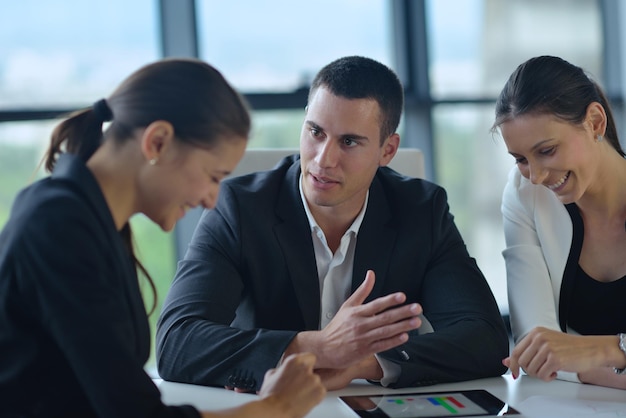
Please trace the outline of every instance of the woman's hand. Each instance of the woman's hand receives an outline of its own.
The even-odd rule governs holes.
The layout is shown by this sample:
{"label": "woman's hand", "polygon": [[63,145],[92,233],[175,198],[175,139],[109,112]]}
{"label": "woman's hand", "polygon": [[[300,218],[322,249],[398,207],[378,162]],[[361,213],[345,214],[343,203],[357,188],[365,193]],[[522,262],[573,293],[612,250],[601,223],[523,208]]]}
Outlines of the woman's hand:
{"label": "woman's hand", "polygon": [[289,355],[278,368],[269,370],[265,375],[264,381],[259,393],[259,399],[245,403],[240,406],[225,410],[212,412],[206,411],[201,412],[202,418],[302,418],[325,397],[326,391],[319,376],[312,371],[316,361],[315,355],[308,353]]}
{"label": "woman's hand", "polygon": [[262,402],[270,403],[275,410],[274,417],[303,417],[324,398],[326,391],[318,375],[312,370],[316,362],[316,357],[309,353],[289,355],[278,368],[269,370],[266,374],[263,384],[259,392]]}
{"label": "woman's hand", "polygon": [[527,334],[514,349],[509,357],[503,360],[503,364],[511,369],[514,379],[519,376],[521,367],[529,375],[537,377],[545,381],[550,381],[555,379],[559,370],[564,371],[580,373],[599,367],[619,366],[619,363],[624,361],[623,355],[618,347],[618,340],[616,336],[587,336],[573,335],[541,327],[537,327]]}
{"label": "woman's hand", "polygon": [[354,365],[341,369],[316,369],[315,371],[321,378],[322,382],[328,391],[341,389],[347,386],[353,379],[359,379],[380,380],[383,376],[383,372],[375,356],[371,356]]}

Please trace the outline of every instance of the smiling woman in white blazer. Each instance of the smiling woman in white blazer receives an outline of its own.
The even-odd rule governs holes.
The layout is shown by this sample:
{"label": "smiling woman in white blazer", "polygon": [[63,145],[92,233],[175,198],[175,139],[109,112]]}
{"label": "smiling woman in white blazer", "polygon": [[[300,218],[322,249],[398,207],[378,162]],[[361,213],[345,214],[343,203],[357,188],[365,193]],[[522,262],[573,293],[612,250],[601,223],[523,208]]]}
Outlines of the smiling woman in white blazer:
{"label": "smiling woman in white blazer", "polygon": [[503,195],[502,208],[506,246],[503,252],[506,264],[511,325],[516,345],[510,356],[503,361],[517,378],[522,367],[526,373],[548,381],[557,378],[626,389],[626,262],[623,255],[626,250],[626,163],[610,108],[602,89],[580,68],[556,57],[543,56],[533,58],[520,65],[510,77],[499,97],[493,131],[499,130],[517,166],[511,171]]}

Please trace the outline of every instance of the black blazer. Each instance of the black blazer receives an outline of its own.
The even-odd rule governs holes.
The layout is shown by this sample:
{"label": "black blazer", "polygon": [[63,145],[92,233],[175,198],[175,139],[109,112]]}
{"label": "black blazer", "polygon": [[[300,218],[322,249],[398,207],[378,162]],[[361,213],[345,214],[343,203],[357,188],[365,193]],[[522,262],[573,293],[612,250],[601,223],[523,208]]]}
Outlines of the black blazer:
{"label": "black blazer", "polygon": [[131,417],[200,416],[192,407],[170,408],[161,404],[159,391],[143,369],[150,352],[150,333],[135,268],[116,228],[107,204],[93,175],[79,158],[63,154],[51,176],[23,190],[15,200],[10,218],[0,235],[0,415],[14,417],[53,417],[68,416]]}
{"label": "black blazer", "polygon": [[[210,385],[232,385],[235,380],[257,390],[266,370],[277,365],[284,351],[298,331],[318,329],[320,316],[320,292],[311,233],[298,188],[300,161],[296,155],[285,159],[273,170],[230,179],[224,182],[216,208],[204,213],[166,298],[157,329],[157,359],[160,376],[169,380]],[[370,299],[398,291],[406,292],[409,302],[420,302],[435,332],[421,335],[414,331],[407,343],[379,355],[401,366],[401,374],[394,387],[423,385],[500,375],[506,370],[500,361],[508,355],[508,340],[504,324],[491,291],[482,274],[470,256],[448,210],[446,193],[443,189],[427,181],[405,177],[388,168],[380,168],[370,188],[369,203],[357,238],[352,283],[353,291],[362,282],[368,269],[376,271],[376,283]]]}

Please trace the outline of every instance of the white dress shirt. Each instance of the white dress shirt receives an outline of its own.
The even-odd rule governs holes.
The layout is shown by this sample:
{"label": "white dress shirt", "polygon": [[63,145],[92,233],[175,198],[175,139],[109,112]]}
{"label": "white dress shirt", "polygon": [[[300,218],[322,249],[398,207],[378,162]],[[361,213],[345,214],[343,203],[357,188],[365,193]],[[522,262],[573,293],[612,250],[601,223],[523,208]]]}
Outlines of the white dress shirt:
{"label": "white dress shirt", "polygon": [[300,193],[311,230],[319,281],[321,299],[319,328],[323,329],[333,318],[345,300],[350,296],[355,248],[358,232],[366,210],[369,192],[366,197],[362,210],[342,237],[339,246],[334,254],[329,247],[324,232],[313,217],[301,187]]}
{"label": "white dress shirt", "polygon": [[[365,214],[369,197],[369,190],[366,196],[362,210],[342,237],[337,251],[333,254],[328,245],[323,231],[319,226],[312,214],[302,188],[302,176],[301,174],[299,185],[301,199],[310,225],[317,267],[321,297],[320,312],[320,329],[324,328],[334,317],[346,299],[350,296],[353,270],[353,264],[358,232]],[[400,366],[375,356],[383,371],[383,378],[380,382],[384,387],[396,380],[400,373]]]}

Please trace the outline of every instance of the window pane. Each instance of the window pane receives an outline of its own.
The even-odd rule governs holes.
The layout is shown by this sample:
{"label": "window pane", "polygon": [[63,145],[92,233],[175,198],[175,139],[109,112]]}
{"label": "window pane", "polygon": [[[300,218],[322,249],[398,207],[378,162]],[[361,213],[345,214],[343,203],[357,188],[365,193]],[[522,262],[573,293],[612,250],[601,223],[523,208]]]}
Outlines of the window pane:
{"label": "window pane", "polygon": [[44,152],[42,140],[49,138],[54,122],[28,122],[0,123],[0,229],[4,226],[8,218],[11,206],[18,191],[23,188],[41,175],[41,171],[37,172],[37,168]]}
{"label": "window pane", "polygon": [[285,110],[253,111],[253,126],[249,141],[248,148],[298,148],[299,144],[301,127],[304,119],[304,107],[300,110]]}
{"label": "window pane", "polygon": [[[557,55],[583,67],[601,82],[602,42],[600,8],[596,0],[509,0],[505,2],[498,0],[427,0],[431,90],[434,99],[474,99],[497,96],[512,71],[526,59],[542,54]],[[495,104],[487,105],[458,104],[434,106],[433,116],[437,179],[448,191],[451,207],[470,252],[477,260],[492,288],[503,312],[508,312],[505,266],[501,253],[505,246],[500,209],[501,197],[508,173],[515,163],[498,134],[493,136],[489,131],[493,121]],[[457,13],[448,13],[453,8]]]}
{"label": "window pane", "polygon": [[246,92],[277,91],[289,91],[308,84],[317,71],[324,65],[337,58],[347,55],[365,55],[391,66],[390,9],[387,1],[379,0],[321,0],[310,3],[288,0],[242,0],[234,1],[212,0],[197,1],[200,56],[221,70],[230,81],[239,89]]}
{"label": "window pane", "polygon": [[88,104],[108,94],[126,76],[140,66],[159,57],[157,30],[156,2],[152,0],[111,0],[104,2],[69,0],[46,2],[34,0],[3,2],[0,18],[0,53],[0,109],[44,107],[78,107]]}
{"label": "window pane", "polygon": [[[172,233],[162,231],[158,226],[141,213],[130,219],[135,243],[136,254],[151,276],[156,288],[157,298],[154,312],[149,317],[151,332],[151,355],[144,368],[152,375],[156,377],[155,337],[156,325],[162,306],[163,301],[170,287],[175,273],[176,263],[174,238]],[[147,311],[153,307],[154,296],[147,280],[140,275],[139,280]]]}
{"label": "window pane", "polygon": [[[57,108],[69,108],[86,106],[107,95],[128,75],[141,66],[160,57],[157,27],[157,2],[153,0],[90,2],[79,0],[67,0],[52,2],[43,2],[35,0],[21,0],[3,4],[0,20],[0,39],[9,41],[0,43],[0,109]],[[0,228],[6,223],[11,205],[18,191],[44,173],[40,170],[33,176],[45,151],[56,120],[42,122],[0,123]],[[145,218],[135,217],[132,222],[142,262],[154,277],[161,301],[172,279],[175,259],[171,234],[163,233]],[[152,356],[147,368],[153,368],[154,361]],[[150,318],[153,331],[156,314]],[[148,293],[146,299],[149,307],[152,300]]]}
{"label": "window pane", "polygon": [[493,106],[477,105],[442,105],[435,107],[433,114],[436,141],[435,148],[438,183],[445,187],[449,196],[450,209],[461,232],[470,253],[476,260],[487,279],[502,310],[508,312],[506,291],[505,268],[501,252],[504,248],[504,238],[500,211],[501,195],[510,169],[514,167],[514,160],[508,153],[504,143],[499,136],[493,136],[489,131],[493,116]]}
{"label": "window pane", "polygon": [[461,0],[427,0],[427,12],[432,96],[437,99],[465,97],[493,97],[497,95],[511,72],[526,59],[539,55],[557,55],[585,68],[597,79],[601,78],[602,50],[601,16],[598,1],[592,0]]}
{"label": "window pane", "polygon": [[[0,230],[4,227],[9,216],[11,207],[17,193],[35,180],[47,175],[39,165],[45,152],[51,132],[59,121],[0,123]],[[171,233],[166,233],[144,216],[137,214],[131,221],[138,256],[151,275],[156,285],[158,298],[156,311],[149,317],[152,333],[152,353],[146,367],[149,371],[153,372],[155,367],[154,348],[154,331],[163,300],[171,283],[175,270],[175,255],[173,237]],[[145,280],[140,279],[146,305],[148,309],[152,306],[153,299],[150,287]]]}

